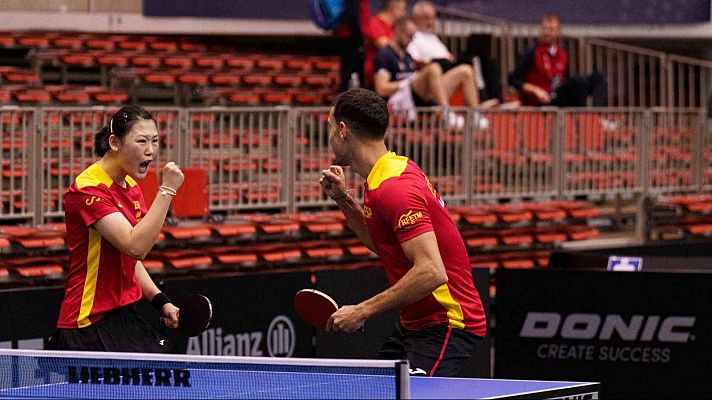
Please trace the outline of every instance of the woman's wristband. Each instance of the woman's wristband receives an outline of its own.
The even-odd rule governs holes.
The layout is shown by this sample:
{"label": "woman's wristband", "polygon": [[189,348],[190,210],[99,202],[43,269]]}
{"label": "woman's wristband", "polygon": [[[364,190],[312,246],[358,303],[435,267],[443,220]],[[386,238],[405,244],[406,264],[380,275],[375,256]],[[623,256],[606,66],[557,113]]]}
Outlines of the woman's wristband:
{"label": "woman's wristband", "polygon": [[155,295],[151,301],[151,305],[157,310],[162,313],[163,306],[168,303],[172,303],[172,302],[169,296],[162,292],[160,292]]}
{"label": "woman's wristband", "polygon": [[172,196],[172,197],[177,195],[177,191],[174,189],[170,188],[166,186],[160,186],[159,191],[162,195],[168,195]]}

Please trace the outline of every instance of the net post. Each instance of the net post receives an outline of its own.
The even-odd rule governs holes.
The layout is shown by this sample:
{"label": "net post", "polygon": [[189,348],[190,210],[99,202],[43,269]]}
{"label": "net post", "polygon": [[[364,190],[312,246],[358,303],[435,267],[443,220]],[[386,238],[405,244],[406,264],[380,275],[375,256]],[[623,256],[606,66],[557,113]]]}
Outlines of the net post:
{"label": "net post", "polygon": [[395,362],[396,374],[396,399],[410,399],[409,370],[409,364],[407,360],[399,360]]}

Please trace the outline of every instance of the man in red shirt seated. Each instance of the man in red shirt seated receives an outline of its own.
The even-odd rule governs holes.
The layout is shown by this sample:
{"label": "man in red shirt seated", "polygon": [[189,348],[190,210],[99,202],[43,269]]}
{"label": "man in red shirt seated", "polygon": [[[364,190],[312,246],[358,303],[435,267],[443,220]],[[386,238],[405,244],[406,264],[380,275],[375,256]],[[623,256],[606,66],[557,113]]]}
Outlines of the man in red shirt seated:
{"label": "man in red shirt seated", "polygon": [[510,78],[510,83],[519,90],[523,105],[537,106],[546,105],[562,107],[584,107],[588,96],[593,96],[593,105],[599,107],[605,106],[607,97],[605,78],[598,73],[585,77],[581,76],[569,77],[568,64],[568,54],[561,46],[559,41],[561,28],[560,17],[554,14],[548,14],[543,17],[542,24],[542,31],[540,39],[521,56],[513,73]]}
{"label": "man in red shirt seated", "polygon": [[407,4],[405,0],[383,0],[381,8],[377,15],[371,17],[369,22],[367,31],[363,32],[366,43],[366,55],[364,65],[364,72],[365,78],[364,87],[373,89],[374,61],[375,57],[379,50],[393,41],[393,23],[397,20],[407,15]]}

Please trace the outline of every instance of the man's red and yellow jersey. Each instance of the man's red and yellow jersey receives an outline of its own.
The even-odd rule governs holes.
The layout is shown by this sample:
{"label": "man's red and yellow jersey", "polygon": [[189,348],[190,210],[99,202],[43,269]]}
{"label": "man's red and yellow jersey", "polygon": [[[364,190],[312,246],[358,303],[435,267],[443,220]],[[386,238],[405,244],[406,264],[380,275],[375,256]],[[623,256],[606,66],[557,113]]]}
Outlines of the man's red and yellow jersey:
{"label": "man's red and yellow jersey", "polygon": [[423,299],[402,309],[400,313],[401,322],[406,329],[415,330],[434,325],[447,325],[482,336],[486,334],[486,320],[481,302],[473,280],[471,267],[464,242],[442,200],[419,167],[410,159],[388,152],[376,162],[365,183],[364,211],[369,232],[384,265],[389,284],[393,285],[414,266],[402,250],[401,243],[427,232],[433,231],[436,237],[439,250],[449,280]]}
{"label": "man's red and yellow jersey", "polygon": [[142,292],[135,274],[136,260],[123,253],[102,237],[94,227],[95,222],[101,218],[112,213],[119,212],[134,226],[144,217],[147,211],[140,188],[134,180],[126,176],[126,187],[115,184],[111,178],[99,165],[95,163],[82,172],[75,180],[64,196],[65,221],[67,232],[67,244],[69,251],[69,266],[65,286],[65,295],[61,308],[57,327],[65,329],[82,328],[98,321],[109,311],[131,304],[141,299]]}

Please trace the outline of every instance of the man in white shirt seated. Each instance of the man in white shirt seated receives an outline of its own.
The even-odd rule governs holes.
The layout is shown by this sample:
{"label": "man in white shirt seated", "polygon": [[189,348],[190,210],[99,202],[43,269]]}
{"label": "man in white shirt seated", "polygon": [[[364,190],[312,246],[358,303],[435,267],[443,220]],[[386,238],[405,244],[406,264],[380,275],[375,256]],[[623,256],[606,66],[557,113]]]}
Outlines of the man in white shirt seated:
{"label": "man in white shirt seated", "polygon": [[417,31],[407,49],[408,53],[419,63],[428,64],[432,62],[436,62],[440,64],[443,69],[450,69],[457,59],[449,51],[434,32],[436,20],[437,12],[433,4],[428,1],[417,1],[412,8],[412,18],[416,25]]}
{"label": "man in white shirt seated", "polygon": [[[451,53],[434,32],[437,12],[433,4],[428,1],[417,1],[412,8],[412,18],[417,27],[417,31],[407,48],[407,52],[411,55],[418,65],[424,65],[435,63],[439,65],[445,73],[457,65],[457,58]],[[486,83],[484,79],[479,58],[478,57],[475,63],[474,59],[472,64],[475,81],[481,97],[484,93]],[[479,106],[485,108],[499,104],[498,98],[486,99],[480,98],[484,101]]]}
{"label": "man in white shirt seated", "polygon": [[394,41],[378,51],[374,62],[375,76],[374,74],[375,91],[378,95],[388,99],[388,105],[392,110],[407,112],[410,120],[415,119],[415,107],[441,107],[444,124],[453,127],[460,128],[464,127],[464,119],[449,110],[449,99],[458,88],[463,94],[464,105],[475,109],[480,103],[471,68],[465,65],[457,66],[444,73],[442,69],[438,64],[432,63],[417,71],[414,59],[407,53],[406,49],[416,31],[416,26],[410,18],[401,18],[393,23]]}

